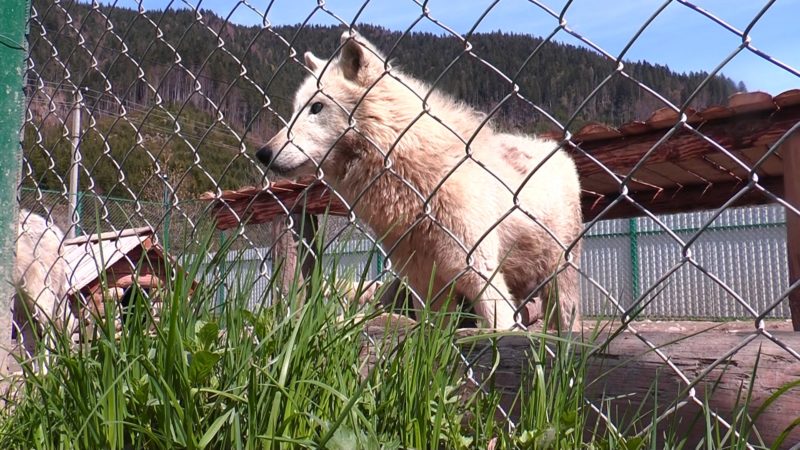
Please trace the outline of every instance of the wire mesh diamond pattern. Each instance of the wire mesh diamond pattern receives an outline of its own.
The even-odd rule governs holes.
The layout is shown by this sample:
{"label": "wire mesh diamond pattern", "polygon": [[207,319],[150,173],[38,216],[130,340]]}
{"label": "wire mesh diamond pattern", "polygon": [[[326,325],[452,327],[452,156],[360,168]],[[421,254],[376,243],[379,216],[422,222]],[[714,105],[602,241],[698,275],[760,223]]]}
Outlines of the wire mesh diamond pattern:
{"label": "wire mesh diamond pattern", "polygon": [[[799,282],[790,283],[787,262],[787,219],[800,214],[770,182],[782,145],[800,125],[797,121],[756,152],[739,152],[731,141],[717,140],[706,120],[695,120],[698,111],[712,117],[709,107],[724,103],[739,87],[720,73],[737,57],[746,53],[774,71],[800,77],[798,69],[757,48],[751,33],[774,2],[768,2],[746,25],[737,27],[692,2],[677,0],[657,5],[622,49],[608,50],[572,23],[573,1],[560,8],[535,0],[519,5],[541,24],[536,30],[545,37],[486,32],[504,1],[489,2],[469,14],[476,20],[464,31],[437,18],[438,9],[427,2],[408,1],[413,17],[391,30],[367,24],[376,6],[369,0],[347,16],[333,3],[320,2],[303,10],[299,25],[275,25],[281,6],[240,1],[220,9],[186,2],[151,11],[145,2],[129,2],[132,8],[114,4],[37,0],[32,3],[25,89],[27,99],[23,138],[23,175],[19,190],[20,206],[48,218],[71,237],[149,227],[165,250],[182,261],[200,229],[212,221],[208,198],[219,200],[230,190],[266,185],[259,192],[278,204],[279,213],[257,225],[232,207],[226,211],[242,221],[233,247],[244,254],[227,274],[226,288],[233,289],[242,273],[256,279],[252,307],[279,300],[270,289],[281,239],[295,241],[324,261],[338,260],[340,274],[367,274],[367,280],[387,282],[407,274],[405,247],[424,230],[460,250],[444,284],[435,284],[433,295],[414,291],[418,304],[477,279],[496,301],[513,303],[515,328],[527,329],[525,302],[543,302],[539,288],[572,274],[580,279],[580,307],[585,320],[610,321],[646,345],[686,384],[685,402],[703,407],[703,398],[694,388],[702,377],[689,376],[649,339],[634,320],[748,320],[755,324],[729,352],[730,356],[757,337],[765,336],[798,360],[799,354],[772,332],[790,316],[787,297]],[[678,10],[735,39],[718,61],[707,61],[711,71],[666,79],[666,71],[627,59],[655,22]],[[511,219],[529,224],[562,259],[551,275],[513,301],[481,257]],[[278,152],[302,154],[310,168],[304,183],[325,187],[330,198],[344,205],[346,213],[319,217],[324,243],[305,242],[297,231],[303,216],[276,191],[281,179],[255,155],[275,135],[287,136]],[[581,177],[584,226],[568,241],[539,210],[527,207],[522,194],[564,153],[575,159]],[[550,137],[544,157],[515,181],[503,177],[480,151],[483,134],[496,131]],[[442,206],[466,170],[480,182],[460,187],[476,196],[492,184],[503,211],[475,211],[475,224],[491,215],[493,221],[466,239],[461,220],[450,220]],[[426,184],[399,162],[401,149],[423,124],[436,132],[429,138],[457,142],[460,150],[450,159],[430,159],[441,177]],[[400,114],[390,108],[393,143],[378,142],[375,125],[360,120],[370,95],[389,84],[414,95],[418,109]],[[333,66],[351,50],[354,39],[363,45],[357,64],[378,64],[362,96],[342,101],[353,85],[333,86],[325,74],[348,69]],[[383,236],[371,224],[394,205],[375,205],[373,193],[388,186],[405,193],[411,214]],[[628,144],[642,149],[633,161],[596,151],[584,127],[605,119],[607,140],[629,132]],[[304,130],[299,111],[312,111],[321,104],[344,112],[336,130]],[[697,186],[729,188],[725,199],[698,212],[677,212],[695,208],[678,200]],[[361,152],[371,152],[379,162],[352,193],[341,187]],[[711,149],[692,161],[674,141],[691,137]],[[304,77],[316,81],[312,96],[293,98]],[[647,118],[655,110],[670,114],[671,121],[657,129]],[[636,126],[658,134],[653,141],[636,140]],[[541,69],[559,58],[571,58],[557,67],[568,75]],[[334,143],[321,154],[312,153],[315,140]],[[724,364],[724,354],[703,369],[708,373]],[[443,115],[442,91],[455,105]],[[465,356],[468,378],[478,386],[470,360]],[[364,145],[341,154],[351,140]],[[333,60],[305,57],[306,50]],[[504,163],[511,168],[519,161],[510,156]],[[310,187],[299,195],[313,201]],[[566,56],[564,42],[577,46]],[[731,106],[729,116],[748,108]],[[711,411],[714,419],[727,426],[724,418]],[[556,188],[541,186],[544,197]],[[614,191],[600,192],[598,186],[612,186]],[[767,200],[746,202],[754,194]],[[461,126],[467,115],[473,128]]]}

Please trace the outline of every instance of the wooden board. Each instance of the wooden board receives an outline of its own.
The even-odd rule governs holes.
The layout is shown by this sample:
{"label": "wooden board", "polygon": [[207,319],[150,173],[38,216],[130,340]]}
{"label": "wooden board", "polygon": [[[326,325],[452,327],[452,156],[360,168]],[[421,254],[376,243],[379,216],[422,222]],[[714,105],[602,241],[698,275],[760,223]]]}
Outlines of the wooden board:
{"label": "wooden board", "polygon": [[[629,195],[635,202],[645,207],[654,214],[670,213],[678,211],[685,212],[717,208],[721,206],[747,185],[737,182],[728,182],[709,185],[693,185],[678,189],[668,189],[661,191],[643,191],[635,192]],[[644,215],[640,209],[627,200],[619,202],[610,210],[603,212],[619,195],[609,196],[601,198],[585,196],[582,202],[585,221],[591,220],[603,213],[603,219],[624,218]],[[771,199],[756,189],[751,189],[730,206],[737,206],[772,203]],[[772,177],[759,181],[759,185],[771,192],[779,197],[783,195],[783,181],[781,177]]]}
{"label": "wooden board", "polygon": [[[792,175],[784,177],[784,199],[796,209],[800,210],[800,132],[795,132],[783,145],[781,149],[783,155],[784,169],[785,173]],[[787,208],[786,212],[789,277],[790,285],[800,279],[800,217]],[[795,331],[800,331],[800,289],[795,289],[789,296],[789,305]]]}

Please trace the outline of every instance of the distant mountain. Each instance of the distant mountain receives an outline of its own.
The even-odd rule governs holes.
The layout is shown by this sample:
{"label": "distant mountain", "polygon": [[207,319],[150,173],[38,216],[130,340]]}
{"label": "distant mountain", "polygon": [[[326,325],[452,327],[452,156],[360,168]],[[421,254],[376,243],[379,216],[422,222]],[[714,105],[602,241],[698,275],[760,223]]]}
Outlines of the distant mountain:
{"label": "distant mountain", "polygon": [[[101,192],[115,191],[121,197],[147,191],[133,179],[120,186],[107,157],[124,158],[123,168],[153,174],[153,158],[174,172],[191,163],[195,149],[202,155],[202,171],[192,169],[181,181],[185,195],[213,186],[205,173],[221,178],[223,187],[235,187],[245,182],[259,182],[260,174],[245,158],[235,135],[244,136],[249,147],[261,142],[279,127],[278,115],[288,116],[294,89],[305,74],[299,62],[307,49],[324,58],[335,52],[342,29],[322,26],[278,26],[267,29],[230,24],[211,11],[168,10],[140,12],[128,9],[90,6],[82,3],[52,3],[34,0],[35,13],[30,32],[33,71],[29,73],[29,86],[43,85],[30,105],[35,116],[44,118],[45,127],[39,130],[47,144],[36,149],[34,130],[27,130],[26,149],[38,172],[26,182],[52,188],[60,182],[46,169],[48,146],[68,152],[61,125],[49,111],[51,100],[62,115],[72,104],[71,85],[85,88],[86,106],[99,121],[85,143],[86,162],[96,158],[93,175],[104,180],[94,188]],[[540,108],[563,123],[568,120],[596,87],[612,76],[579,111],[570,127],[573,131],[588,120],[616,124],[645,117],[665,104],[629,78],[615,73],[616,64],[589,50],[525,35],[498,33],[472,35],[469,52],[459,39],[426,33],[402,34],[375,26],[364,25],[357,28],[407,73],[425,80],[484,111],[492,110],[505,98],[494,119],[499,128],[530,132],[554,128],[536,108]],[[709,75],[705,73],[676,74],[664,66],[643,62],[625,62],[625,72],[675,105],[684,102]],[[690,102],[695,108],[722,102],[732,93],[745,89],[744,85],[720,76],[711,78]],[[507,78],[514,80],[527,101],[517,99]],[[184,137],[174,137],[175,121],[169,114],[176,116]],[[137,144],[136,132],[145,138]],[[226,147],[229,152],[209,151]]]}

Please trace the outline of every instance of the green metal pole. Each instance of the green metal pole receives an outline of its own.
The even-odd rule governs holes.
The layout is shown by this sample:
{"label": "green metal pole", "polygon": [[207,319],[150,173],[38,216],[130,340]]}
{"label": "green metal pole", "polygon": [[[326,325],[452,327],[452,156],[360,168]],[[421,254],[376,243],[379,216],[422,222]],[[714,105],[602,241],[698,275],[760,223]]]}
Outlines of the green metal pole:
{"label": "green metal pole", "polygon": [[638,224],[637,219],[633,218],[629,220],[629,232],[630,252],[633,300],[637,299],[640,294],[640,271],[638,250],[639,252],[638,238],[639,234],[638,229]]}
{"label": "green metal pole", "polygon": [[15,288],[8,282],[13,276],[13,255],[17,232],[18,210],[16,195],[20,180],[22,147],[20,130],[23,122],[25,98],[23,87],[25,71],[25,59],[28,49],[26,31],[30,8],[29,0],[0,0],[0,84],[2,88],[0,96],[0,113],[4,119],[0,121],[0,211],[4,212],[0,217],[0,375],[5,375],[8,371],[8,356],[10,348],[11,313],[11,301]]}
{"label": "green metal pole", "polygon": [[377,278],[382,280],[383,276],[384,262],[383,254],[376,244],[376,251],[377,255],[376,260]]}

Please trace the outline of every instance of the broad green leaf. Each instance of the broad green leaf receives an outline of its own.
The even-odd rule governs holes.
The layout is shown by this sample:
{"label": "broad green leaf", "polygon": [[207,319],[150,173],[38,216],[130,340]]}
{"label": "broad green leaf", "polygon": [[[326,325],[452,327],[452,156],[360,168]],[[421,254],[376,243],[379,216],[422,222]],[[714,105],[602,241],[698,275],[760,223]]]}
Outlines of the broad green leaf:
{"label": "broad green leaf", "polygon": [[221,357],[221,355],[205,350],[201,350],[190,355],[189,374],[190,381],[194,384],[200,384],[211,374],[214,367]]}

